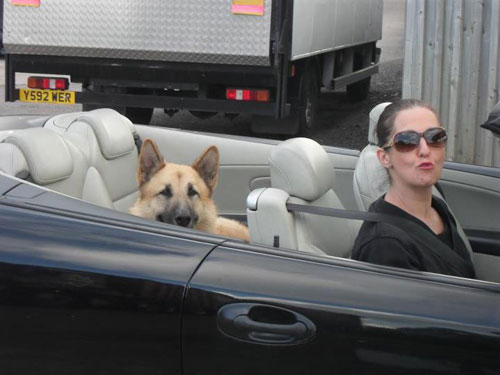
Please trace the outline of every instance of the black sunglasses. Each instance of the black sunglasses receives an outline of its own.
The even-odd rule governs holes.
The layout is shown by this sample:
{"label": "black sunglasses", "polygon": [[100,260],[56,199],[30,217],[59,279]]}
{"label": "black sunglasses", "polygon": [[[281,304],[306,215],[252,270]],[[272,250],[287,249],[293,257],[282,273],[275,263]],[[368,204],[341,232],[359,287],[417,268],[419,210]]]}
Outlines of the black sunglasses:
{"label": "black sunglasses", "polygon": [[438,127],[432,127],[421,133],[411,130],[403,131],[398,133],[382,147],[384,149],[394,147],[399,152],[409,152],[415,149],[419,146],[421,137],[424,138],[428,146],[438,148],[446,146],[447,134],[445,129]]}

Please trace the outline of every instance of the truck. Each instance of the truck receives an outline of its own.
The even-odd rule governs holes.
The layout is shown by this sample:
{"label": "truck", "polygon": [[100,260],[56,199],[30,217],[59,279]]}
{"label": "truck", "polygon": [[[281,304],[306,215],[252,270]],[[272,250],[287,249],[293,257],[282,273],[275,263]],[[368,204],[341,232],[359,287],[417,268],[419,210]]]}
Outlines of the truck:
{"label": "truck", "polygon": [[[345,87],[347,96],[355,101],[365,99],[369,92],[371,76],[378,72],[381,49],[375,44],[382,38],[383,0],[147,0],[95,0],[77,1],[55,0],[5,0],[4,5],[4,31],[6,82],[5,100],[37,103],[82,104],[84,110],[101,107],[114,108],[131,119],[134,123],[149,124],[154,108],[162,108],[169,116],[186,109],[202,119],[221,112],[231,117],[243,113],[252,114],[252,130],[261,133],[294,134],[308,135],[316,127],[321,90],[337,90]],[[16,85],[16,75],[28,72],[26,82]]]}

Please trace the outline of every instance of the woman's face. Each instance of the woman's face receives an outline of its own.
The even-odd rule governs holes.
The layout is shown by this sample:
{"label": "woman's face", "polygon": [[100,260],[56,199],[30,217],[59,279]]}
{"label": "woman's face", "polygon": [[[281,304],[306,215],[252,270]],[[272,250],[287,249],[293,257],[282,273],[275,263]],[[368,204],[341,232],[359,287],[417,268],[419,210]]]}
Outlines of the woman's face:
{"label": "woman's face", "polygon": [[[395,147],[391,147],[385,150],[379,150],[378,156],[382,164],[388,168],[392,181],[392,185],[397,185],[411,188],[426,187],[434,185],[438,180],[440,176],[445,156],[445,147],[430,147],[422,136],[419,145],[414,149],[408,152],[399,152]],[[400,112],[396,117],[394,123],[394,128],[390,138],[391,139],[399,132],[407,130],[411,130],[421,133],[430,128],[440,127],[439,121],[434,113],[427,108],[415,107]]]}

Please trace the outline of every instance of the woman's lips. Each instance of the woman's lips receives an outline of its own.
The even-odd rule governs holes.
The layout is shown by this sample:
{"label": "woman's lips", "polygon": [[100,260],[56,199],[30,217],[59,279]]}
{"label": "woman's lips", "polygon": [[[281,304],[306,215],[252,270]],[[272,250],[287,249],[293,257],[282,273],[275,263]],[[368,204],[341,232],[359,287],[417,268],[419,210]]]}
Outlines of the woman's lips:
{"label": "woman's lips", "polygon": [[423,162],[418,165],[418,168],[426,170],[431,169],[434,167],[434,164],[430,162]]}

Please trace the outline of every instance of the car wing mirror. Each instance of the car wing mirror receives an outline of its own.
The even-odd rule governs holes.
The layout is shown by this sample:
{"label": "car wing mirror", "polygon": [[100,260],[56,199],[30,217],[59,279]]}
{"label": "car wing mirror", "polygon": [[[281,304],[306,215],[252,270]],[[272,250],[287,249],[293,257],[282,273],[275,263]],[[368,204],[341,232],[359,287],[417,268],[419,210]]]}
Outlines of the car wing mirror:
{"label": "car wing mirror", "polygon": [[485,129],[490,130],[496,137],[500,138],[500,102],[496,104],[496,105],[490,113],[486,122],[481,125],[480,126]]}

